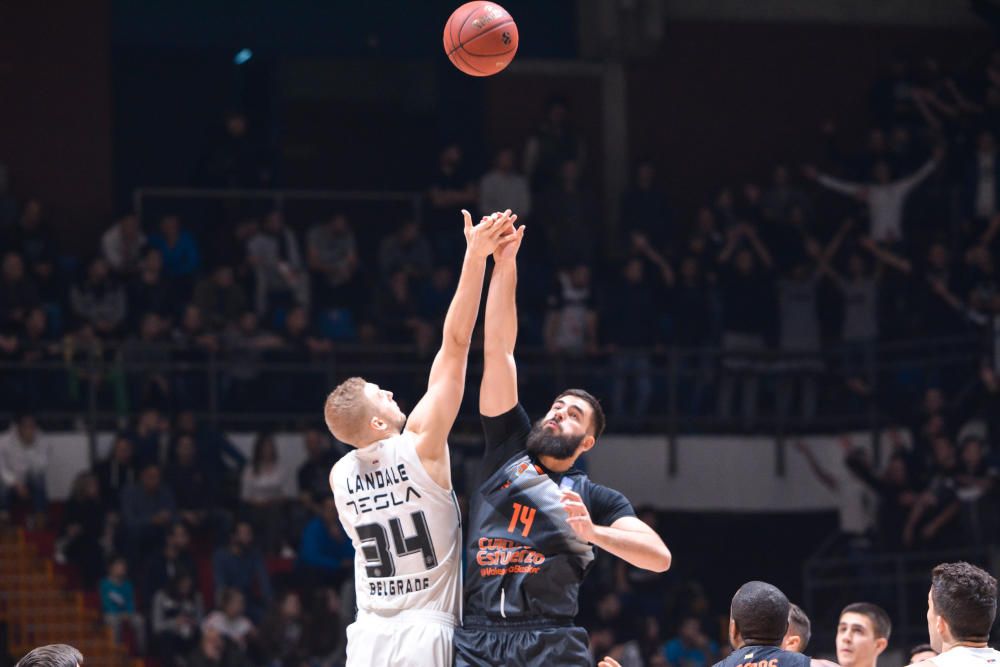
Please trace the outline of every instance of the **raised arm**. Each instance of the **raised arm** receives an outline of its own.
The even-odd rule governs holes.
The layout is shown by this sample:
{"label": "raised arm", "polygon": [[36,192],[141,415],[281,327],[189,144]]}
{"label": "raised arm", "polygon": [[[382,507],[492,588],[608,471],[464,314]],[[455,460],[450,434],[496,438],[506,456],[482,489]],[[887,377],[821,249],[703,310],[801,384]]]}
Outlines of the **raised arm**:
{"label": "raised arm", "polygon": [[827,174],[816,172],[815,178],[816,182],[828,189],[850,196],[862,196],[867,187],[863,184],[841,180]]}
{"label": "raised arm", "polygon": [[518,404],[517,372],[514,356],[518,324],[516,306],[517,269],[516,257],[525,229],[523,225],[516,232],[514,239],[494,254],[495,264],[490,283],[485,311],[484,368],[480,391],[479,408],[480,414],[486,417],[494,417],[505,414]]}
{"label": "raised arm", "polygon": [[931,174],[937,166],[943,155],[942,149],[936,148],[933,157],[926,162],[919,170],[908,176],[896,182],[897,186],[906,194],[915,188]]}
{"label": "raised arm", "polygon": [[910,274],[912,271],[912,263],[908,260],[878,245],[879,244],[869,237],[865,237],[860,240],[860,245],[874,256],[880,263],[891,267],[905,274]]}
{"label": "raised arm", "polygon": [[507,212],[493,215],[473,227],[470,214],[463,210],[467,248],[456,292],[445,317],[441,347],[435,358],[430,373],[427,392],[410,414],[405,430],[418,434],[417,452],[424,464],[447,460],[447,436],[455,421],[464,394],[467,359],[473,331],[478,314],[487,257],[501,244],[511,242],[513,235],[502,236],[516,217]]}

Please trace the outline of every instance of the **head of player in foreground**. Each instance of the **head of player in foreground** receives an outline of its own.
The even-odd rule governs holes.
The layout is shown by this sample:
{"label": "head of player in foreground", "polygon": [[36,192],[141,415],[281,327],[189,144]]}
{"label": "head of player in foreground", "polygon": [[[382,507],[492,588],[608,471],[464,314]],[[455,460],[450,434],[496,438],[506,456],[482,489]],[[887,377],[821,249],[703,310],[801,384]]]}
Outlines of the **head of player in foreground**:
{"label": "head of player in foreground", "polygon": [[363,448],[381,440],[401,433],[406,422],[407,417],[393,397],[393,393],[360,377],[351,377],[337,386],[327,399],[324,411],[325,419],[330,431],[339,441],[357,448]]}
{"label": "head of player in foreground", "polygon": [[580,456],[593,447],[605,428],[606,418],[602,407],[595,397],[583,389],[567,389],[557,396],[546,415],[534,424],[526,440],[526,449],[549,468],[558,471],[569,469]]}
{"label": "head of player in foreground", "polygon": [[996,614],[997,604],[997,582],[995,578],[980,568],[965,562],[939,564],[932,572],[932,582],[928,597],[928,607],[927,618],[930,643],[934,651],[941,653],[958,646],[981,648],[986,647]]}
{"label": "head of player in foreground", "polygon": [[811,623],[809,618],[803,610],[797,605],[792,603],[789,610],[787,631],[782,641],[781,648],[787,651],[798,653],[804,653],[808,646],[811,636]]}
{"label": "head of player in foreground", "polygon": [[729,638],[733,649],[739,649],[745,646],[771,646],[780,647],[787,632],[790,602],[781,590],[771,584],[760,581],[751,581],[740,587],[732,599],[729,629]]}
{"label": "head of player in foreground", "polygon": [[82,667],[84,660],[82,653],[74,647],[66,644],[51,644],[37,647],[26,654],[18,661],[15,667]]}
{"label": "head of player in foreground", "polygon": [[913,664],[934,658],[938,654],[930,644],[920,644],[910,648],[907,664]]}
{"label": "head of player in foreground", "polygon": [[886,649],[891,631],[891,621],[887,613],[880,607],[871,603],[861,602],[848,605],[841,613],[838,625],[836,643],[838,663],[843,667],[874,667],[880,654]]}

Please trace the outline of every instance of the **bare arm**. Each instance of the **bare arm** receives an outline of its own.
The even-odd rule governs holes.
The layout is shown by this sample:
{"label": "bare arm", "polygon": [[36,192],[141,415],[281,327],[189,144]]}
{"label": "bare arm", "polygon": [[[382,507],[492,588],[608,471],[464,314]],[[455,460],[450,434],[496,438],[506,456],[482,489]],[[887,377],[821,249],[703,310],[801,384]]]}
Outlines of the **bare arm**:
{"label": "bare arm", "polygon": [[853,196],[858,196],[862,194],[867,187],[862,184],[842,180],[833,177],[826,174],[818,173],[815,180],[821,185],[826,188],[842,194]]}
{"label": "bare arm", "polygon": [[839,484],[837,479],[827,470],[822,466],[809,446],[804,441],[800,440],[795,443],[796,449],[804,456],[812,472],[822,485],[833,492],[839,492]]}
{"label": "bare arm", "polygon": [[493,417],[501,415],[512,409],[518,402],[517,372],[514,356],[518,324],[517,320],[516,299],[517,274],[516,257],[525,229],[523,225],[517,230],[514,240],[494,254],[495,264],[489,287],[485,312],[484,368],[480,391],[479,410],[482,416]]}
{"label": "bare arm", "polygon": [[755,229],[748,225],[746,235],[754,251],[762,263],[769,269],[773,267],[773,263],[771,255],[767,247],[760,238]]}
{"label": "bare arm", "polygon": [[567,489],[563,491],[563,505],[569,515],[567,520],[571,527],[579,538],[611,553],[636,567],[655,572],[663,572],[670,568],[672,560],[671,553],[661,538],[645,523],[633,516],[622,517],[614,521],[611,526],[600,526],[593,523],[588,510],[578,494]]}
{"label": "bare arm", "polygon": [[442,345],[434,360],[430,373],[427,392],[410,414],[406,430],[419,434],[416,450],[423,461],[438,461],[447,455],[447,436],[454,423],[464,394],[467,359],[473,331],[478,314],[487,257],[502,241],[501,234],[509,223],[509,212],[500,216],[492,216],[474,227],[468,212],[463,210],[467,248],[456,292],[444,320]]}
{"label": "bare arm", "polygon": [[903,273],[908,274],[912,273],[912,263],[896,254],[878,245],[875,241],[867,237],[861,240],[860,245],[873,255],[881,263],[889,266]]}

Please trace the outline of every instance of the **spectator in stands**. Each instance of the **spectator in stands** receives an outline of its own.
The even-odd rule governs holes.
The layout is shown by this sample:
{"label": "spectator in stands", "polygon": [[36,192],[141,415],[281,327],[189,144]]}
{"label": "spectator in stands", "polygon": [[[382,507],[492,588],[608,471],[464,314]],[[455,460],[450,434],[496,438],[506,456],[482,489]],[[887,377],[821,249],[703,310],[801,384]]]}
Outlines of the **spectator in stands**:
{"label": "spectator in stands", "polygon": [[771,222],[786,220],[793,209],[797,208],[804,211],[809,210],[810,202],[806,195],[792,185],[788,168],[784,165],[777,165],[774,169],[771,187],[762,193],[760,205],[764,219]]}
{"label": "spectator in stands", "polygon": [[169,580],[166,586],[156,591],[153,597],[151,619],[155,652],[164,667],[178,667],[182,662],[181,658],[191,652],[197,646],[199,629],[204,615],[204,609],[201,595],[195,588],[192,573],[181,571]]}
{"label": "spectator in stands", "polygon": [[57,251],[56,244],[45,222],[42,204],[38,199],[30,199],[25,202],[22,213],[16,225],[10,231],[6,247],[20,255],[25,263],[27,277],[38,289],[39,297],[47,303],[58,301],[62,296],[62,290],[55,279],[56,275],[55,263]]}
{"label": "spectator in stands", "polygon": [[545,117],[536,130],[527,140],[524,151],[524,173],[529,179],[534,193],[545,191],[556,183],[563,164],[568,161],[573,161],[582,166],[586,159],[585,145],[572,125],[569,103],[563,98],[552,98],[547,103]]}
{"label": "spectator in stands", "polygon": [[195,556],[191,548],[191,537],[188,529],[181,521],[172,524],[166,534],[163,547],[148,557],[141,592],[145,601],[145,608],[148,609],[156,592],[162,590],[182,575],[196,576],[198,572]]}
{"label": "spectator in stands", "polygon": [[381,288],[375,299],[371,314],[379,331],[379,336],[382,342],[394,344],[416,344],[421,353],[426,352],[430,347],[434,338],[434,333],[427,321],[420,317],[419,303],[412,287],[412,280],[405,270],[398,270],[388,276],[387,284]]}
{"label": "spectator in stands", "polygon": [[6,385],[5,397],[6,405],[15,410],[36,411],[44,407],[58,409],[65,401],[64,395],[66,391],[65,375],[60,367],[39,367],[38,364],[55,364],[63,359],[63,349],[62,344],[51,336],[46,311],[37,307],[30,310],[25,318],[22,331],[17,336],[0,334],[0,358],[25,364],[23,369],[10,369],[5,374],[8,382],[0,381],[0,393]]}
{"label": "spectator in stands", "polygon": [[597,203],[592,192],[582,186],[579,162],[568,160],[561,165],[558,179],[554,187],[543,192],[539,198],[537,217],[545,221],[544,227],[549,257],[556,267],[565,268],[577,262],[592,263],[598,242]]}
{"label": "spectator in stands", "polygon": [[15,416],[8,431],[0,437],[0,523],[9,518],[8,511],[12,504],[24,505],[34,513],[31,518],[31,525],[44,525],[48,501],[46,483],[46,473],[51,455],[51,446],[39,428],[33,414],[21,414]]}
{"label": "spectator in stands", "polygon": [[25,274],[24,259],[15,252],[8,252],[3,255],[0,282],[0,326],[12,327],[18,327],[22,325],[29,311],[40,303],[40,297],[37,287]]}
{"label": "spectator in stands", "polygon": [[820,268],[834,283],[841,295],[843,302],[843,313],[841,331],[841,338],[844,344],[844,367],[847,378],[870,378],[873,372],[875,357],[875,346],[879,331],[879,284],[880,272],[871,273],[864,258],[859,252],[851,252],[847,262],[847,277],[843,276],[833,268],[829,262],[820,262]]}
{"label": "spectator in stands", "polygon": [[306,459],[300,466],[297,472],[297,483],[300,502],[311,514],[320,514],[323,500],[332,496],[329,480],[330,469],[339,457],[332,446],[326,434],[315,428],[308,428],[303,435],[303,440],[306,451]]}
{"label": "spectator in stands", "polygon": [[550,353],[578,357],[596,352],[597,346],[598,317],[595,305],[595,296],[593,292],[590,266],[581,263],[568,270],[559,273],[557,288],[549,299],[549,307],[545,324],[545,340],[546,348]]}
{"label": "spectator in stands", "polygon": [[[246,462],[246,457],[231,441],[224,432],[206,423],[198,423],[194,411],[186,410],[178,414],[176,422],[176,437],[190,436],[194,438],[197,447],[198,459],[208,475],[222,489],[226,487],[228,478],[238,479],[239,472]],[[216,498],[221,498],[225,494],[217,494]]]}
{"label": "spectator in stands", "polygon": [[845,181],[817,172],[813,167],[807,167],[806,172],[807,176],[827,188],[855,198],[867,205],[871,222],[870,235],[876,242],[897,243],[904,239],[903,215],[906,201],[912,191],[931,174],[944,157],[943,148],[936,148],[932,157],[919,170],[904,178],[893,181],[889,165],[884,162],[876,163],[873,172],[874,181],[869,183],[857,183]]}
{"label": "spectator in stands", "polygon": [[111,559],[106,578],[100,581],[99,591],[102,610],[106,624],[111,627],[116,641],[123,642],[122,625],[128,624],[139,654],[145,653],[145,623],[143,617],[136,611],[134,588],[128,577],[128,568],[126,558],[119,556]]}
{"label": "spectator in stands", "polygon": [[132,562],[138,562],[138,555],[158,548],[162,543],[167,529],[176,519],[176,503],[172,491],[161,483],[161,471],[156,463],[147,463],[141,471],[139,483],[130,485],[122,493],[121,513],[127,533],[130,554],[134,557]]}
{"label": "spectator in stands", "polygon": [[[779,324],[779,348],[791,356],[782,363],[777,394],[777,412],[781,419],[790,416],[794,398],[798,395],[802,421],[811,421],[816,415],[819,391],[817,377],[822,370],[822,362],[819,357],[821,342],[818,300],[819,272],[817,267],[800,261],[788,273],[786,277],[777,281]],[[819,257],[819,249],[814,249],[814,255]]]}
{"label": "spectator in stands", "polygon": [[242,188],[253,188],[266,187],[272,183],[274,178],[272,160],[266,147],[253,135],[247,115],[237,110],[231,110],[224,115],[222,129],[207,146],[200,160],[197,179],[200,184],[207,187]]}
{"label": "spectator in stands", "polygon": [[479,186],[479,210],[483,216],[494,212],[509,209],[516,212],[522,225],[531,214],[531,194],[527,179],[515,170],[515,156],[513,147],[502,147],[495,155],[493,168],[481,178]]}
{"label": "spectator in stands", "polygon": [[902,537],[907,520],[918,499],[918,490],[908,466],[906,457],[902,452],[896,451],[890,457],[883,471],[879,475],[875,470],[867,450],[859,447],[855,449],[846,438],[840,442],[845,453],[844,464],[851,473],[870,488],[876,495],[878,500],[875,538],[879,549],[888,552],[899,551],[902,546]]}
{"label": "spectator in stands", "polygon": [[70,562],[77,567],[83,587],[92,590],[98,583],[105,570],[104,557],[106,547],[111,547],[107,532],[106,512],[100,497],[100,490],[97,479],[92,473],[84,472],[78,474],[73,484],[70,496],[64,507],[62,533],[56,545],[56,561],[62,563]]}
{"label": "spectator in stands", "polygon": [[167,463],[169,456],[169,422],[157,408],[147,406],[142,410],[128,436],[134,446],[134,458],[137,471],[141,471],[148,463],[153,463],[162,467]]}
{"label": "spectator in stands", "polygon": [[742,375],[743,424],[749,428],[756,416],[760,361],[756,357],[764,351],[764,338],[769,321],[773,320],[772,281],[770,271],[773,263],[769,250],[763,243],[754,228],[748,225],[739,225],[729,230],[726,244],[719,255],[723,321],[722,347],[726,355],[723,360],[723,374],[717,408],[719,419],[730,419],[738,375]]}
{"label": "spectator in stands", "polygon": [[248,514],[256,532],[260,537],[260,543],[264,553],[270,555],[278,553],[282,545],[282,531],[284,515],[286,472],[280,464],[273,436],[266,433],[259,433],[255,441],[251,463],[243,470],[240,498],[247,507]]}
{"label": "spectator in stands", "polygon": [[208,615],[202,625],[203,631],[210,628],[216,630],[225,638],[236,644],[241,651],[247,651],[251,642],[255,641],[257,632],[253,622],[245,615],[246,605],[243,593],[237,589],[229,588],[222,591],[219,608]]}
{"label": "spectator in stands", "polygon": [[123,343],[120,352],[123,369],[127,375],[131,404],[135,406],[157,406],[162,408],[168,405],[172,395],[170,379],[170,343],[166,321],[153,311],[142,316],[138,337],[132,335]]}
{"label": "spectator in stands", "polygon": [[300,576],[307,587],[324,586],[338,587],[345,579],[351,577],[354,551],[350,538],[345,533],[339,520],[335,500],[332,495],[325,498],[320,504],[320,513],[309,521],[302,534],[298,557],[298,567]]}
{"label": "spectator in stands", "polygon": [[[432,253],[431,244],[422,233],[418,224],[415,220],[405,220],[396,232],[382,239],[378,252],[378,266],[382,276],[387,277],[402,271],[408,278],[421,279],[430,273],[432,266]],[[454,227],[449,227],[450,232],[454,232]]]}
{"label": "spectator in stands", "polygon": [[[330,588],[312,589],[310,612],[308,616],[309,624],[307,628],[310,655],[324,667],[343,664],[346,659],[346,629],[350,613],[345,613],[343,601],[334,589]],[[353,589],[353,583],[345,584],[345,590]]]}
{"label": "spectator in stands", "polygon": [[101,251],[103,257],[113,271],[121,275],[128,275],[138,272],[143,252],[147,242],[146,236],[142,231],[138,218],[135,214],[130,213],[124,216],[114,223],[103,235],[101,239]]}
{"label": "spectator in stands", "polygon": [[224,390],[226,394],[226,406],[242,409],[254,409],[260,407],[262,392],[259,386],[260,374],[260,364],[266,352],[279,349],[283,344],[282,338],[276,334],[260,329],[258,316],[253,311],[246,311],[240,316],[238,325],[229,327],[223,334],[221,339],[226,363],[224,374]]}
{"label": "spectator in stands", "polygon": [[424,320],[436,331],[442,330],[443,321],[455,290],[455,273],[450,266],[440,265],[434,269],[429,279],[420,290],[419,299],[419,317]]}
{"label": "spectator in stands", "polygon": [[661,248],[675,239],[675,232],[671,227],[672,216],[665,192],[658,186],[656,168],[651,160],[643,159],[636,164],[634,180],[629,189],[624,192],[621,199],[621,217],[624,229],[630,236],[637,233],[648,239],[653,247]]}
{"label": "spectator in stands", "polygon": [[688,372],[682,375],[680,380],[686,388],[678,395],[687,413],[702,414],[715,368],[715,358],[708,345],[716,343],[715,313],[718,309],[716,294],[708,281],[698,257],[691,255],[681,257],[677,281],[668,292],[670,342],[682,349],[699,350],[691,355],[682,355],[681,360]]}
{"label": "spectator in stands", "polygon": [[110,274],[106,261],[99,257],[92,260],[88,266],[85,279],[81,282],[72,286],[70,292],[70,302],[78,327],[90,327],[96,335],[103,337],[113,337],[120,334],[127,315],[127,300],[125,290]]}
{"label": "spectator in stands", "polygon": [[361,265],[355,235],[345,214],[339,213],[332,216],[327,222],[310,227],[307,234],[307,263],[312,276],[312,286],[315,302],[318,307],[329,310],[340,308],[356,309],[360,302],[360,271]]}
{"label": "spectator in stands", "polygon": [[237,647],[228,642],[215,627],[208,627],[202,624],[201,631],[201,637],[197,649],[187,657],[186,664],[190,667],[248,667],[250,663],[245,653],[239,651]]}
{"label": "spectator in stands", "polygon": [[192,233],[182,228],[180,218],[175,215],[167,215],[161,219],[159,233],[151,235],[148,243],[162,254],[164,271],[167,277],[175,281],[182,287],[182,291],[190,290],[195,274],[201,267],[201,253],[196,239]]}
{"label": "spectator in stands", "polygon": [[308,626],[308,622],[303,612],[301,598],[297,591],[291,590],[284,593],[279,599],[277,608],[273,610],[261,625],[260,634],[260,643],[264,661],[269,665],[296,666],[309,664],[310,655],[306,631]]}
{"label": "spectator in stands", "polygon": [[248,306],[247,296],[241,286],[235,282],[234,272],[231,266],[221,265],[213,269],[211,276],[200,281],[195,288],[193,302],[203,313],[207,314],[207,327],[217,330],[235,322]]}
{"label": "spectator in stands", "polygon": [[711,640],[703,631],[700,619],[696,617],[685,617],[678,627],[677,635],[666,643],[663,648],[663,655],[672,667],[710,667],[715,661],[719,649],[717,643]]}
{"label": "spectator in stands", "polygon": [[176,348],[172,355],[175,361],[184,362],[195,365],[189,369],[175,371],[174,376],[176,398],[181,407],[188,409],[204,405],[208,402],[209,383],[203,366],[220,350],[219,337],[205,323],[204,314],[198,306],[191,304],[185,307],[179,326],[174,329],[173,338]]}
{"label": "spectator in stands", "polygon": [[271,599],[271,585],[262,554],[254,545],[254,534],[252,524],[244,519],[236,523],[230,537],[229,544],[216,550],[212,558],[214,579],[217,601],[221,602],[222,592],[230,588],[236,589],[243,593],[247,600],[248,615],[252,618],[261,618],[269,604]]}
{"label": "spectator in stands", "polygon": [[464,165],[462,148],[456,143],[448,143],[440,152],[437,166],[427,190],[428,208],[425,218],[427,222],[431,245],[441,261],[457,260],[462,247],[458,244],[462,239],[456,238],[455,229],[456,212],[463,208],[472,210],[477,202],[477,194],[474,178]]}
{"label": "spectator in stands", "polygon": [[102,502],[106,511],[117,514],[121,507],[121,495],[124,489],[135,482],[138,470],[135,460],[133,443],[128,435],[120,433],[115,436],[109,455],[94,466],[94,474],[98,481]]}
{"label": "spectator in stands", "polygon": [[155,313],[169,323],[177,316],[179,308],[179,288],[164,276],[162,254],[156,248],[147,248],[140,261],[138,274],[132,278],[127,287],[128,303],[132,305],[130,309],[130,328],[135,330],[141,322],[142,316],[146,313]]}
{"label": "spectator in stands", "polygon": [[254,273],[256,289],[255,304],[258,315],[263,315],[277,308],[286,308],[293,303],[304,306],[309,303],[309,284],[298,242],[294,233],[285,224],[284,215],[276,210],[269,213],[260,228],[247,242],[247,260]]}
{"label": "spectator in stands", "polygon": [[165,470],[166,485],[173,490],[177,504],[178,515],[183,523],[194,531],[207,525],[214,517],[214,510],[217,506],[217,498],[216,491],[220,481],[199,459],[195,437],[189,434],[180,434],[175,441],[172,460]]}
{"label": "spectator in stands", "polygon": [[932,441],[933,462],[930,471],[930,481],[923,493],[918,498],[911,510],[903,531],[903,545],[908,548],[918,545],[927,549],[946,548],[961,541],[960,526],[957,518],[961,508],[957,493],[957,476],[960,472],[956,448],[947,436],[937,436]]}
{"label": "spectator in stands", "polygon": [[602,341],[606,351],[610,353],[613,376],[612,393],[612,415],[621,421],[618,428],[641,428],[647,415],[653,387],[652,368],[652,348],[661,344],[659,310],[663,288],[674,283],[674,274],[666,260],[654,249],[643,235],[637,233],[633,242],[637,250],[643,253],[658,270],[660,285],[646,276],[647,267],[641,256],[628,259],[623,267],[621,280],[608,296],[608,301],[602,309]]}
{"label": "spectator in stands", "polygon": [[987,545],[996,534],[998,514],[997,491],[1000,478],[1000,469],[995,458],[988,458],[985,449],[985,444],[979,436],[969,435],[964,438],[961,445],[959,471],[955,478],[957,498],[961,501],[960,512],[960,519],[964,544]]}

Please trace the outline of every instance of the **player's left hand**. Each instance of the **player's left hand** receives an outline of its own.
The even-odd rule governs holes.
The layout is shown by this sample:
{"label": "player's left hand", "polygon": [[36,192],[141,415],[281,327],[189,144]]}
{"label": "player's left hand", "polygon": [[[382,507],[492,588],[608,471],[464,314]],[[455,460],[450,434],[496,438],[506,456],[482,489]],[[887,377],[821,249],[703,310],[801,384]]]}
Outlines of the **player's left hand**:
{"label": "player's left hand", "polygon": [[598,667],[621,667],[620,663],[614,659],[607,656],[598,663]]}
{"label": "player's left hand", "polygon": [[595,536],[595,528],[588,510],[580,495],[568,489],[563,489],[561,499],[563,507],[568,515],[567,521],[579,539],[588,543],[592,543]]}

